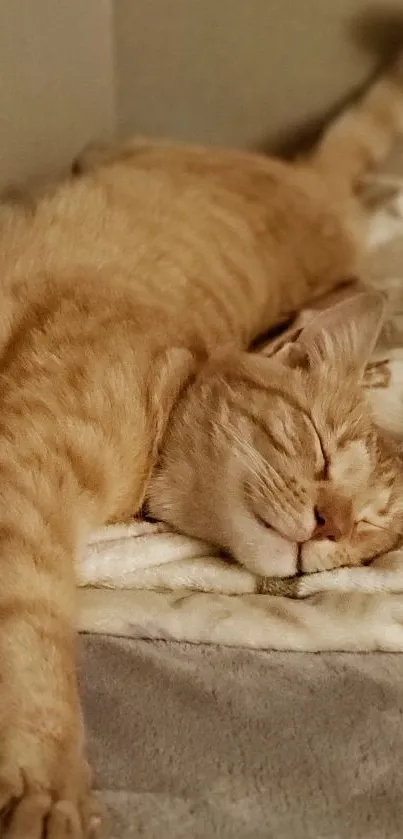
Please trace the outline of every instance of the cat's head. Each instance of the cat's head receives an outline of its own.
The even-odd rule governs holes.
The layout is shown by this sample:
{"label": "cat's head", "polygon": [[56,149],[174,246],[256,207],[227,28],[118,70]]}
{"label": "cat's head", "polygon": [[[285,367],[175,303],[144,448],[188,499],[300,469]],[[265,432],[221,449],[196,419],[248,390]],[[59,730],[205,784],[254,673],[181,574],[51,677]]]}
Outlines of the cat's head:
{"label": "cat's head", "polygon": [[320,314],[301,333],[297,342],[286,346],[273,358],[248,353],[226,354],[211,360],[190,379],[172,410],[163,438],[159,460],[148,491],[148,505],[151,513],[186,533],[211,541],[228,550],[241,561],[250,552],[260,553],[265,543],[264,531],[274,531],[291,542],[303,543],[316,535],[336,540],[348,535],[360,517],[376,516],[388,499],[384,476],[379,474],[377,439],[360,381],[383,321],[384,305],[381,296],[370,293],[359,295]]}

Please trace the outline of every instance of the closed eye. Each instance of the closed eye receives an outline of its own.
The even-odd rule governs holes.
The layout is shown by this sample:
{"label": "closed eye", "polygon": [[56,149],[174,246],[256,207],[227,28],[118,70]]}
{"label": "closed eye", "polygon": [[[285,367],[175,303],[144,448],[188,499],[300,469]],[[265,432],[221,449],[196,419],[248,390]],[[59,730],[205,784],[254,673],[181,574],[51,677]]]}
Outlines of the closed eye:
{"label": "closed eye", "polygon": [[244,485],[244,502],[246,507],[260,525],[266,529],[270,530],[274,530],[274,527],[256,510],[252,499],[246,483]]}
{"label": "closed eye", "polygon": [[330,460],[326,452],[322,438],[317,428],[315,423],[310,416],[310,421],[311,423],[319,443],[321,454],[323,461],[323,465],[321,469],[316,472],[315,476],[315,480],[328,480],[329,476]]}
{"label": "closed eye", "polygon": [[315,474],[315,480],[319,481],[322,480],[327,480],[329,476],[330,459],[327,454],[323,440],[315,422],[311,415],[303,409],[301,409],[306,419],[312,428],[317,441],[318,441],[321,456],[323,463],[320,469],[317,470]]}
{"label": "closed eye", "polygon": [[273,526],[270,524],[260,515],[254,511],[254,516],[257,521],[265,528],[269,530],[274,530]]}

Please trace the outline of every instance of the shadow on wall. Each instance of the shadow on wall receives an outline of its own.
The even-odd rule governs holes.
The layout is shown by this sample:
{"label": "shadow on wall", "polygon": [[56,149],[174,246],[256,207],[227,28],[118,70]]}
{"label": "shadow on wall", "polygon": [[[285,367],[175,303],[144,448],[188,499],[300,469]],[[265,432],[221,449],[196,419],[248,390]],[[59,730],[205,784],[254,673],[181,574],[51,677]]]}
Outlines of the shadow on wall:
{"label": "shadow on wall", "polygon": [[397,9],[395,5],[381,8],[374,6],[355,16],[349,25],[349,35],[355,44],[376,60],[376,67],[370,78],[362,85],[357,86],[348,96],[341,99],[326,111],[319,115],[297,126],[291,131],[284,132],[282,137],[280,133],[274,142],[272,138],[257,145],[260,151],[274,153],[291,160],[298,153],[306,151],[316,143],[326,124],[330,122],[348,103],[361,94],[374,78],[396,55],[403,47],[403,1],[402,10]]}
{"label": "shadow on wall", "polygon": [[335,105],[365,82],[375,67],[396,49],[403,36],[403,0],[327,0],[195,0],[191,3],[181,0],[121,0],[115,3],[116,78],[118,129],[121,136],[137,133],[160,137],[167,136],[184,141],[277,150],[291,154],[296,142],[309,142]]}

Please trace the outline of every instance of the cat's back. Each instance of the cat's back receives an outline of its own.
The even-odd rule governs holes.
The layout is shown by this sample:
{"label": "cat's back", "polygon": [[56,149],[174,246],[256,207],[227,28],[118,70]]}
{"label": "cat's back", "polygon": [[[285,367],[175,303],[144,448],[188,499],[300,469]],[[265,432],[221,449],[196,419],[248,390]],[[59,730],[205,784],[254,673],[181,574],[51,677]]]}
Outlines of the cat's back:
{"label": "cat's back", "polygon": [[[28,210],[10,212],[1,222],[0,254],[2,275],[14,283],[46,274],[60,294],[66,281],[77,282],[77,288],[90,285],[101,296],[116,287],[146,311],[153,310],[171,324],[173,334],[204,333],[208,343],[233,339],[244,344],[263,326],[296,307],[308,293],[307,285],[322,273],[324,287],[334,285],[333,276],[336,259],[351,258],[352,248],[314,181],[280,162],[247,153],[217,149],[193,148],[141,141],[127,145],[101,159],[79,177],[65,183]],[[27,285],[34,290],[35,282]]]}

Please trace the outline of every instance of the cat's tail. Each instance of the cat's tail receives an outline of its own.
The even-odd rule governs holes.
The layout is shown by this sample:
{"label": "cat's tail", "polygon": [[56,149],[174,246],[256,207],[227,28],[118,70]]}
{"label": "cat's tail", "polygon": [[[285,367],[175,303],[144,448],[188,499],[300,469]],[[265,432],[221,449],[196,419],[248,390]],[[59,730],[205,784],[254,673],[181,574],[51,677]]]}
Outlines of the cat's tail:
{"label": "cat's tail", "polygon": [[303,161],[316,171],[331,189],[334,197],[340,201],[354,194],[367,175],[385,160],[398,137],[403,137],[403,52],[400,52],[389,67],[369,85],[366,91],[336,117],[326,128],[315,147]]}

